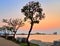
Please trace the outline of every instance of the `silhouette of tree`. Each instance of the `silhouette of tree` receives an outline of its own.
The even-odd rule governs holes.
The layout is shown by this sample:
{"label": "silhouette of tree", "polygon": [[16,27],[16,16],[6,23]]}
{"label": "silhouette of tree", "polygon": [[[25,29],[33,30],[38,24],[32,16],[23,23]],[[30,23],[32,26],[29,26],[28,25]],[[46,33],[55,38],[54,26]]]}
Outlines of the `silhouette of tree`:
{"label": "silhouette of tree", "polygon": [[20,19],[3,19],[3,22],[7,23],[9,26],[10,27],[12,27],[10,29],[7,27],[10,31],[11,30],[13,29],[14,35],[14,39],[16,34],[16,33],[18,29],[24,25],[23,21]]}
{"label": "silhouette of tree", "polygon": [[4,25],[0,28],[2,28],[1,32],[3,30],[6,40],[7,39],[10,32],[13,32],[13,27],[8,26]]}
{"label": "silhouette of tree", "polygon": [[28,40],[33,27],[33,25],[37,23],[38,24],[40,20],[42,20],[43,19],[45,14],[41,12],[43,11],[41,7],[41,4],[38,2],[37,2],[32,1],[28,3],[24,6],[23,7],[21,10],[21,13],[22,11],[25,16],[24,21],[27,21],[27,19],[30,19],[30,22],[31,26],[29,32],[28,31],[27,42],[28,46],[30,46]]}
{"label": "silhouette of tree", "polygon": [[57,35],[57,32],[52,33],[56,35]]}
{"label": "silhouette of tree", "polygon": [[5,32],[4,33],[5,38],[7,38],[6,26],[5,25],[1,27],[1,31]]}
{"label": "silhouette of tree", "polygon": [[0,31],[2,31],[2,27],[0,27]]}

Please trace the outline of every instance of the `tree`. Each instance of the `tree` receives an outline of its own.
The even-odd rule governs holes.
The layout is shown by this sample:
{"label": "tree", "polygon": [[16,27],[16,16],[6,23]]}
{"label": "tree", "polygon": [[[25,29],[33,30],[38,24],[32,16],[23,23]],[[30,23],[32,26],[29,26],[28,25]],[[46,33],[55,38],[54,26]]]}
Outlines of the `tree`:
{"label": "tree", "polygon": [[31,24],[29,32],[28,31],[27,42],[28,46],[30,46],[29,43],[29,41],[28,40],[33,27],[33,25],[37,23],[37,25],[40,21],[41,20],[43,19],[45,14],[41,12],[43,11],[41,7],[41,4],[39,2],[35,2],[33,1],[28,3],[24,6],[23,7],[21,10],[21,13],[22,11],[25,16],[24,21],[27,21],[28,18],[30,20],[30,24]]}
{"label": "tree", "polygon": [[57,35],[57,32],[52,33],[56,35]]}
{"label": "tree", "polygon": [[0,31],[2,31],[2,27],[0,27]]}
{"label": "tree", "polygon": [[14,39],[16,34],[16,33],[18,29],[24,25],[23,21],[20,19],[3,19],[3,22],[7,23],[9,27],[13,27],[9,29],[13,29],[14,35]]}
{"label": "tree", "polygon": [[7,33],[6,26],[5,25],[1,27],[1,31],[5,32],[4,33],[5,38],[7,38]]}

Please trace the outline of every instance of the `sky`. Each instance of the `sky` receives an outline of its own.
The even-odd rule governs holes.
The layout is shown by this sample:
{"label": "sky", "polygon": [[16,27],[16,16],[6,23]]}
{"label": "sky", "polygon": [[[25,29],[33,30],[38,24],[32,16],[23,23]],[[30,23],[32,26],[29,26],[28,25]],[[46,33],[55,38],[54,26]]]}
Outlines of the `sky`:
{"label": "sky", "polygon": [[[33,28],[32,33],[41,32],[49,33],[58,32],[60,35],[60,0],[0,0],[0,26],[6,25],[2,22],[2,19],[17,18],[24,18],[24,16],[22,12],[21,13],[21,8],[27,3],[31,1],[39,1],[41,4],[42,10],[43,8],[43,13],[45,13],[45,19],[41,20],[39,24],[35,24]],[[18,32],[27,33],[28,33],[30,27],[30,23],[28,21],[22,28],[21,26]]]}

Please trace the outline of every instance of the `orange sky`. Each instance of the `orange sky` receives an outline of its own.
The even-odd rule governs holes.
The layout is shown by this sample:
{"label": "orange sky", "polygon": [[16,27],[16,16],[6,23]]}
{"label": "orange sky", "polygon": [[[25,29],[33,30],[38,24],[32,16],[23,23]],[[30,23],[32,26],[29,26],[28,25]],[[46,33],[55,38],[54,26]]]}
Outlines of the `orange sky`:
{"label": "orange sky", "polygon": [[[59,28],[58,30],[60,30],[60,1],[59,0],[38,0],[41,3],[41,7],[42,7],[44,13],[45,13],[45,19],[41,20],[39,24],[36,24],[34,25],[33,30],[46,30],[49,29],[50,30],[50,29],[56,29],[56,28]],[[2,23],[2,20],[3,18],[7,18],[8,19],[8,18],[23,18],[24,15],[23,15],[23,13],[21,13],[21,9],[27,2],[29,2],[30,0],[27,0],[23,2],[22,0],[17,1],[15,0],[15,1],[8,1],[8,2],[6,1],[4,2],[3,1],[0,1],[1,4],[0,5],[2,8],[0,8],[1,11],[0,11],[0,26],[5,25]],[[30,23],[29,22],[25,24],[26,25],[20,28],[20,29],[23,29],[26,30],[30,28]],[[8,2],[10,2],[10,4]],[[31,0],[32,1],[32,0]],[[36,0],[37,1],[37,0]],[[21,3],[20,3],[21,2]],[[13,5],[12,4],[13,4]],[[2,5],[2,6],[1,5]]]}

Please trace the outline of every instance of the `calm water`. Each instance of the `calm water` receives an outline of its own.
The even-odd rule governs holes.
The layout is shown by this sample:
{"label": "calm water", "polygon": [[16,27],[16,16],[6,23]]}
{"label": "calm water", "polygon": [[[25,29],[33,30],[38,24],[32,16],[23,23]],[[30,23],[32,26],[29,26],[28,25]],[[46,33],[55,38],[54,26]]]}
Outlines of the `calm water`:
{"label": "calm water", "polygon": [[[29,39],[30,40],[39,40],[45,42],[52,42],[58,40],[60,40],[60,35],[31,35]],[[16,39],[18,37],[27,37],[27,35],[16,35]]]}

